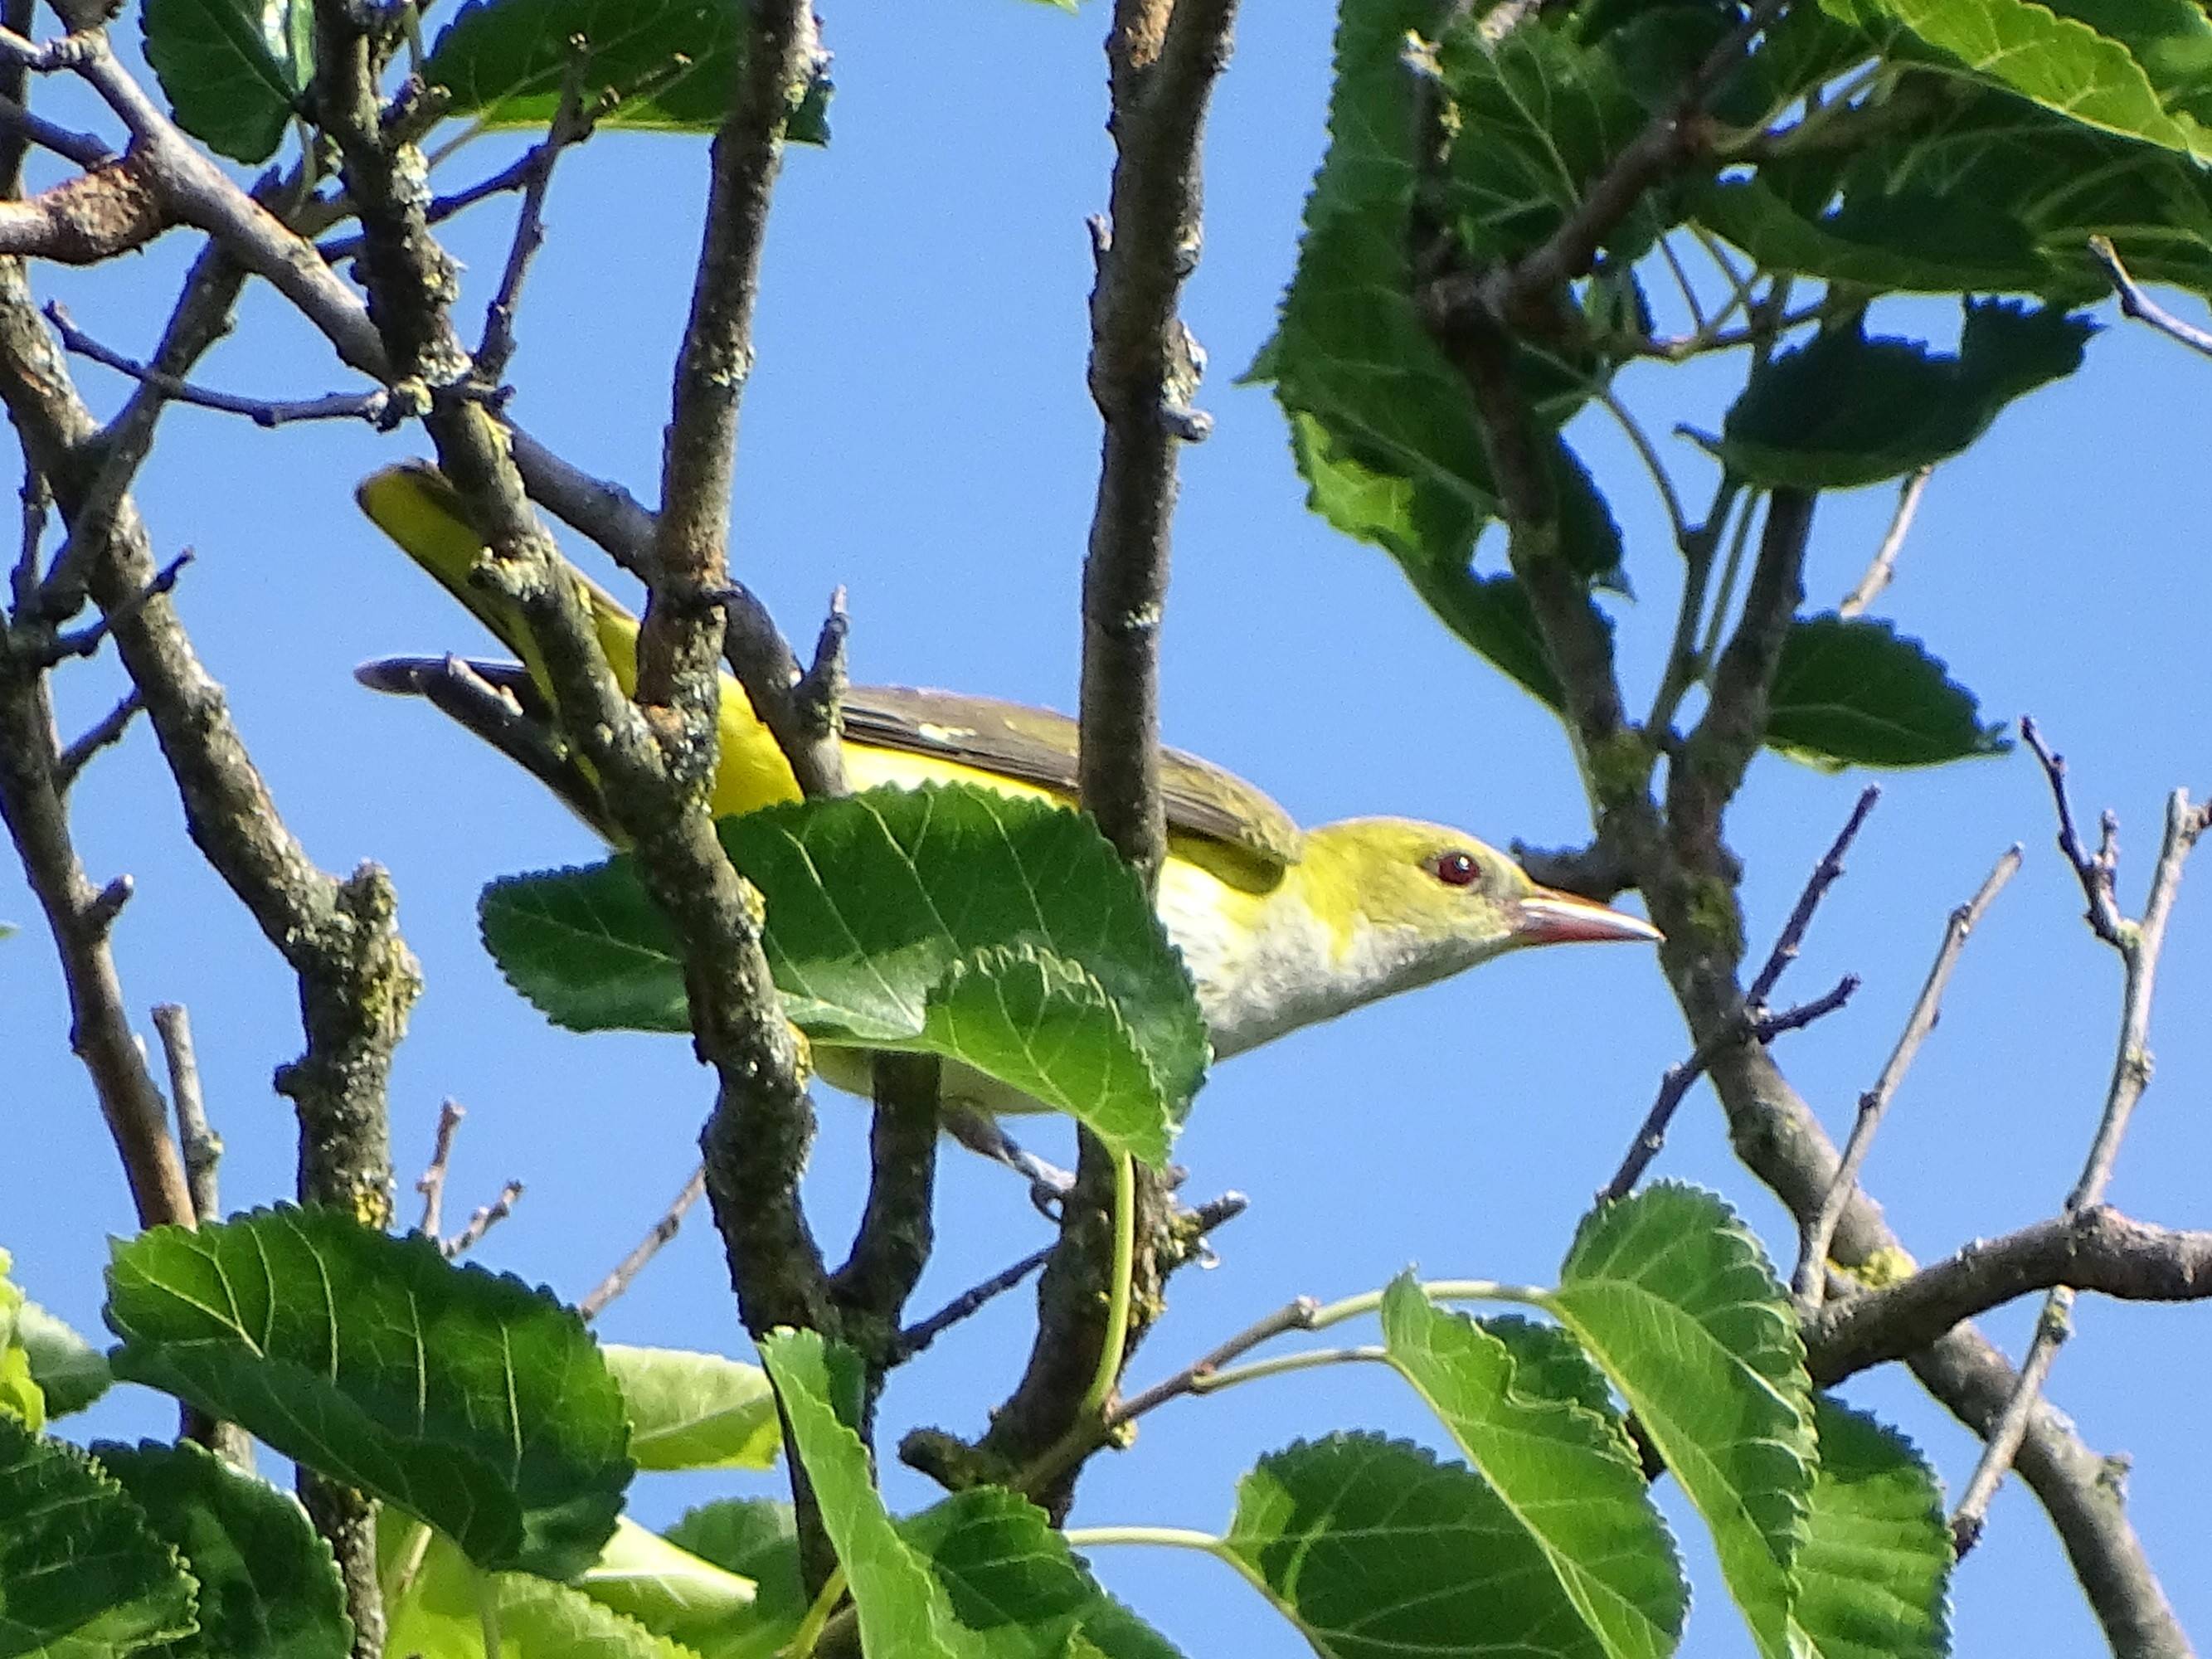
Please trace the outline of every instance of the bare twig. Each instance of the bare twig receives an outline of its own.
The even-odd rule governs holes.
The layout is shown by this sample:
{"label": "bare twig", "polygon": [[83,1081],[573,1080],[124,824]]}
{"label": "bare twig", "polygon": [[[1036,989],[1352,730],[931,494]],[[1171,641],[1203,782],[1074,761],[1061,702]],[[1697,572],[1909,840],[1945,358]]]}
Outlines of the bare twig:
{"label": "bare twig", "polygon": [[198,386],[122,355],[83,332],[60,301],[49,301],[44,310],[66,349],[152,387],[171,400],[246,418],[265,429],[303,421],[357,420],[383,426],[391,409],[390,395],[382,388],[362,393],[331,393],[307,399],[278,400],[248,398]]}
{"label": "bare twig", "polygon": [[951,1299],[937,1311],[906,1328],[899,1335],[898,1358],[902,1361],[921,1353],[946,1330],[975,1314],[997,1297],[1015,1287],[1049,1261],[1054,1247],[1048,1245],[1033,1252]]}
{"label": "bare twig", "polygon": [[511,1214],[514,1204],[524,1194],[523,1183],[511,1180],[505,1183],[497,1197],[489,1204],[478,1207],[460,1233],[441,1243],[441,1249],[448,1260],[457,1258],[477,1245],[494,1225]]}
{"label": "bare twig", "polygon": [[1869,785],[1862,791],[1847,821],[1804,886],[1767,959],[1745,996],[1746,1006],[1755,1013],[1764,1009],[1783,973],[1796,960],[1812,918],[1827,890],[1844,872],[1843,859],[1881,795],[1880,786]]}
{"label": "bare twig", "polygon": [[2130,319],[2142,322],[2195,351],[2212,356],[2212,332],[2179,319],[2151,301],[2124,266],[2111,240],[2103,235],[2092,235],[2087,241],[2088,251],[2105,272],[2118,298],[2123,313]]}
{"label": "bare twig", "polygon": [[144,585],[85,627],[57,635],[53,646],[55,661],[64,656],[91,657],[118,623],[129,618],[151,600],[173,592],[185,568],[191,562],[195,556],[188,548],[165,564]]}
{"label": "bare twig", "polygon": [[73,786],[83,769],[100,750],[119,741],[132,718],[144,708],[142,697],[135,685],[96,723],[58,754],[55,767],[55,787],[64,793]]}
{"label": "bare twig", "polygon": [[76,132],[40,117],[14,98],[0,96],[0,125],[17,133],[34,143],[64,157],[88,172],[112,165],[118,159],[107,145],[94,134]]}
{"label": "bare twig", "polygon": [[1841,1008],[1859,988],[1859,977],[1847,974],[1823,995],[1780,1012],[1753,1018],[1747,1010],[1734,1024],[1719,1029],[1697,1045],[1688,1058],[1667,1070],[1654,1101],[1613,1177],[1595,1195],[1597,1203],[1613,1202],[1628,1195],[1662,1149],[1672,1119],[1690,1089],[1723,1054],[1749,1043],[1763,1047],[1776,1037],[1799,1030]]}
{"label": "bare twig", "polygon": [[1937,954],[1899,1039],[1873,1088],[1860,1096],[1856,1116],[1829,1189],[1818,1209],[1802,1226],[1800,1258],[1793,1281],[1793,1290],[1805,1309],[1819,1309],[1825,1293],[1829,1246],[1854,1190],[1874,1134],[1917,1052],[1940,1017],[1942,1000],[1963,946],[1992,901],[2021,866],[2021,849],[2016,844],[2002,855],[1973,897],[1950,913]]}
{"label": "bare twig", "polygon": [[1930,465],[1916,469],[1902,482],[1893,517],[1872,560],[1851,591],[1838,605],[1838,614],[1845,618],[1858,616],[1885,590],[1893,578],[1895,565],[1934,468]]}
{"label": "bare twig", "polygon": [[475,355],[475,375],[483,381],[495,385],[502,379],[515,347],[514,330],[515,311],[529,264],[544,242],[543,215],[555,165],[565,147],[589,137],[595,122],[585,106],[582,94],[585,54],[576,49],[564,76],[559,101],[546,138],[529,151],[520,208],[498,290],[488,307],[482,341]]}
{"label": "bare twig", "polygon": [[206,1109],[187,1012],[182,1005],[165,1003],[153,1007],[152,1018],[163,1046],[184,1167],[197,1220],[206,1224],[221,1218],[217,1170],[224,1144],[211,1127]]}
{"label": "bare twig", "polygon": [[1747,1042],[1766,1043],[1841,1006],[1858,987],[1856,976],[1848,975],[1826,995],[1779,1015],[1768,1014],[1764,1004],[1797,955],[1814,915],[1827,891],[1844,872],[1843,860],[1880,797],[1879,787],[1869,786],[1862,792],[1840,832],[1809,877],[1735,1017],[1722,1023],[1697,1044],[1688,1058],[1667,1070],[1651,1106],[1615,1174],[1596,1196],[1601,1203],[1625,1198],[1662,1148],[1670,1121],[1690,1089],[1724,1052]]}
{"label": "bare twig", "polygon": [[439,1239],[442,1231],[442,1201],[457,1132],[466,1113],[458,1101],[448,1097],[441,1102],[431,1157],[423,1172],[415,1183],[415,1189],[424,1201],[416,1230],[429,1238]]}
{"label": "bare twig", "polygon": [[[2179,789],[2168,799],[2163,843],[2140,921],[2119,918],[2112,896],[2116,859],[2110,813],[2102,848],[2095,859],[2074,859],[2080,844],[2069,822],[2061,762],[2036,740],[2031,740],[2052,782],[2062,817],[2062,844],[2073,841],[2069,854],[2091,902],[2093,928],[2120,953],[2124,975],[2121,1029],[2103,1113],[2081,1176],[2063,1204],[2069,1218],[2101,1204],[2126,1129],[2151,1073],[2148,1039],[2152,999],[2166,927],[2187,855],[2207,827],[2209,813]],[[2045,1379],[2071,1328],[2072,1289],[2063,1285],[2051,1291],[2012,1395],[1988,1437],[1984,1453],[1952,1516],[1954,1545],[1962,1555],[1978,1541],[1992,1496],[2020,1450]],[[2100,893],[2113,908],[2114,927],[2109,937],[2096,920]]]}
{"label": "bare twig", "polygon": [[614,1299],[624,1293],[654,1256],[677,1236],[685,1215],[706,1193],[706,1175],[703,1165],[695,1170],[685,1185],[635,1248],[576,1305],[579,1312],[586,1322],[595,1318]]}
{"label": "bare twig", "polygon": [[2118,911],[2114,881],[2117,856],[2115,821],[2106,814],[2100,850],[2094,855],[2087,851],[2078,833],[2067,786],[2065,758],[2049,749],[2033,716],[2022,715],[2020,724],[2021,736],[2042,765],[2052,793],[2057,822],[2057,844],[2081,884],[2087,903],[2087,918],[2098,938],[2124,952],[2124,919]]}

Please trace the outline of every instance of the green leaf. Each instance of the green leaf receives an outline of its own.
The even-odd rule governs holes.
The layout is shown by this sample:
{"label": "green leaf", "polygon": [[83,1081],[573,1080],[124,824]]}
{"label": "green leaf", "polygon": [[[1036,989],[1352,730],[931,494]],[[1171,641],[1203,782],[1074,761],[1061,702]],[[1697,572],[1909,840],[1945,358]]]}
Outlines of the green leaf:
{"label": "green leaf", "polygon": [[764,1499],[726,1499],[689,1510],[665,1535],[669,1542],[725,1570],[755,1582],[757,1593],[750,1611],[742,1619],[733,1617],[711,1633],[694,1632],[685,1638],[712,1659],[770,1659],[787,1644],[811,1603],[801,1578],[793,1515],[789,1504]]}
{"label": "green leaf", "polygon": [[[2011,289],[2069,303],[2094,302],[2109,294],[2109,283],[2086,251],[2091,235],[2110,238],[2136,278],[2212,292],[2212,172],[2183,156],[2095,131],[2013,96],[1911,70],[1901,75],[1894,97],[1915,115],[1893,119],[1881,141],[1802,198],[1787,187],[1794,169],[1762,166],[1755,180],[1716,186],[1699,199],[1699,216],[1765,263],[1818,276],[1922,290],[1940,289],[1948,271],[1955,288]],[[2021,264],[2020,237],[2030,243],[2027,261]]]}
{"label": "green leaf", "polygon": [[751,1624],[757,1589],[752,1578],[728,1571],[624,1517],[598,1561],[576,1587],[586,1595],[660,1636],[707,1651],[717,1633],[736,1624]]}
{"label": "green leaf", "polygon": [[[750,7],[735,0],[473,0],[460,9],[439,37],[425,64],[426,79],[451,94],[453,114],[471,116],[491,128],[544,128],[556,112],[576,39],[586,43],[581,90],[604,101],[600,125],[711,135],[727,114],[750,36]],[[827,143],[826,107],[830,89],[825,64],[817,66],[805,84],[791,88],[792,112],[786,137],[795,143]]]}
{"label": "green leaf", "polygon": [[[489,1599],[496,1610],[502,1656],[524,1659],[694,1659],[690,1650],[596,1601],[584,1591],[520,1572],[482,1573],[443,1533],[433,1533],[404,1594],[387,1600],[388,1631],[385,1652],[412,1659],[485,1659],[480,1581],[489,1576]],[[421,1534],[405,1524],[379,1528],[380,1576],[392,1583],[402,1570],[401,1553],[414,1547]]]}
{"label": "green leaf", "polygon": [[1588,1630],[1576,1630],[1556,1619],[1557,1600],[1532,1594],[1527,1558],[1510,1542],[1524,1524],[1504,1516],[1496,1494],[1474,1474],[1410,1443],[1363,1432],[1299,1443],[1266,1457],[1239,1483],[1237,1514],[1224,1544],[1325,1659],[1401,1659],[1413,1652],[1436,1659],[1492,1659],[1501,1654],[1600,1656],[1608,1652]]}
{"label": "green leaf", "polygon": [[13,1413],[0,1413],[0,1658],[117,1659],[161,1642],[182,1640],[196,1631],[195,1584],[173,1549],[153,1532],[144,1514],[84,1452],[63,1443],[40,1438]]}
{"label": "green leaf", "polygon": [[201,1447],[188,1442],[172,1446],[148,1440],[135,1447],[95,1442],[92,1453],[143,1511],[154,1532],[179,1553],[198,1583],[198,1637],[182,1650],[220,1659],[344,1659],[351,1651],[353,1630],[330,1546],[317,1534],[297,1500],[257,1478],[234,1469]]}
{"label": "green leaf", "polygon": [[846,1572],[859,1623],[861,1648],[866,1653],[909,1659],[986,1659],[986,1647],[955,1617],[947,1593],[920,1553],[901,1537],[873,1486],[869,1453],[856,1432],[841,1418],[835,1403],[843,1391],[836,1368],[854,1363],[848,1351],[834,1350],[817,1332],[780,1330],[760,1339],[760,1352],[775,1383],[797,1449],[817,1494],[823,1527]]}
{"label": "green leaf", "polygon": [[[1171,1127],[1201,1080],[1207,1036],[1188,978],[1137,881],[1090,820],[1048,801],[1013,798],[971,785],[934,785],[782,805],[721,821],[722,841],[766,901],[765,951],[790,1018],[818,1042],[933,1052],[959,1060],[1019,1092],[1075,1114],[1111,1146],[1156,1164],[1164,1159]],[[678,947],[626,857],[598,866],[493,883],[479,907],[485,943],[513,984],[552,1019],[576,1029],[690,1030]]]}
{"label": "green leaf", "polygon": [[1984,725],[1974,695],[1948,678],[1946,665],[1886,621],[1825,615],[1794,620],[1783,642],[1771,695],[1765,742],[1790,757],[1829,769],[1854,764],[1890,767],[1919,767],[2009,750],[2002,724]]}
{"label": "green leaf", "polygon": [[640,1470],[771,1468],[781,1449],[781,1428],[769,1379],[760,1368],[713,1353],[606,1344],[600,1350],[623,1395],[631,1423],[629,1450]]}
{"label": "green leaf", "polygon": [[901,1536],[926,1556],[963,1626],[980,1637],[995,1659],[1060,1659],[1075,1641],[1084,1641],[1109,1659],[1180,1659],[1175,1646],[1103,1591],[1038,1507],[1003,1487],[982,1486],[958,1492],[898,1524]]}
{"label": "green leaf", "polygon": [[2166,108],[2147,71],[2125,45],[2038,0],[1857,0],[1857,13],[1883,15],[1902,24],[1958,70],[1986,84],[2002,88],[2082,125],[2205,160],[2212,157],[2212,136],[2191,116]]}
{"label": "green leaf", "polygon": [[301,96],[313,79],[312,33],[301,26],[308,9],[307,0],[145,0],[142,20],[145,53],[182,128],[227,157],[252,166],[274,155]]}
{"label": "green leaf", "polygon": [[32,1358],[20,1332],[21,1317],[27,1304],[23,1292],[6,1277],[12,1259],[5,1249],[0,1249],[0,1413],[12,1414],[34,1432],[45,1426],[47,1408],[43,1391],[35,1376]]}
{"label": "green leaf", "polygon": [[1940,1491],[1932,1471],[1905,1437],[1825,1395],[1814,1401],[1821,1465],[1812,1492],[1810,1531],[1796,1564],[1801,1587],[1795,1618],[1821,1659],[1940,1659],[1950,1650],[1946,1589],[1954,1553]]}
{"label": "green leaf", "polygon": [[[1489,1502],[1492,1562],[1514,1610],[1491,1614],[1492,1627],[1545,1629],[1554,1650],[1659,1659],[1674,1650],[1687,1607],[1687,1583],[1625,1429],[1606,1399],[1605,1384],[1564,1333],[1518,1320],[1475,1321],[1432,1307],[1408,1273],[1388,1287],[1380,1311],[1390,1363],[1419,1392],[1466,1455]],[[1575,1372],[1565,1386],[1547,1386],[1562,1370]]]}
{"label": "green leaf", "polygon": [[1586,1216],[1562,1267],[1561,1284],[1547,1301],[1626,1400],[1654,1448],[1711,1528],[1724,1577],[1763,1656],[1790,1659],[1790,1608],[1795,1595],[1794,1563],[1804,1540],[1817,1455],[1802,1343],[1789,1299],[1757,1243],[1718,1197],[1664,1182]]}
{"label": "green leaf", "polygon": [[25,1301],[18,1315],[15,1335],[27,1356],[31,1377],[41,1389],[49,1419],[64,1417],[85,1409],[104,1395],[113,1381],[105,1353],[35,1302]]}
{"label": "green leaf", "polygon": [[[1555,227],[1623,131],[1641,128],[1644,114],[1607,55],[1537,20],[1487,47],[1473,23],[1457,27],[1437,55],[1422,44],[1448,10],[1431,0],[1349,0],[1340,8],[1327,155],[1308,202],[1297,265],[1274,335],[1247,376],[1273,382],[1313,509],[1340,530],[1384,548],[1446,626],[1534,694],[1556,705],[1557,687],[1506,589],[1471,572],[1477,538],[1501,510],[1471,392],[1426,329],[1413,300],[1412,206],[1427,90],[1408,64],[1428,57],[1461,135],[1452,151],[1452,213],[1479,260],[1521,248]],[[1587,346],[1569,361],[1522,344],[1513,366],[1550,464],[1559,512],[1559,554],[1585,582],[1621,586],[1620,535],[1600,494],[1555,431],[1587,398],[1603,367]],[[1644,216],[1623,235],[1647,241],[1657,222]]]}
{"label": "green leaf", "polygon": [[[1514,258],[1543,243],[1580,204],[1589,187],[1648,123],[1649,115],[1612,50],[1625,39],[1638,75],[1648,70],[1650,43],[1639,30],[1617,34],[1596,48],[1583,46],[1563,19],[1531,18],[1494,40],[1483,16],[1463,9],[1437,57],[1455,125],[1448,161],[1449,199],[1464,247],[1478,266]],[[1650,192],[1609,233],[1606,246],[1618,256],[1633,258],[1649,247],[1672,216],[1660,210],[1664,193]],[[1670,15],[1669,42],[1683,41],[1682,19]]]}
{"label": "green leaf", "polygon": [[421,1235],[392,1239],[334,1211],[280,1206],[195,1231],[162,1227],[112,1246],[106,1319],[124,1344],[114,1356],[115,1374],[166,1391],[245,1428],[283,1454],[395,1504],[450,1533],[477,1564],[570,1579],[589,1566],[610,1534],[631,1472],[623,1397],[576,1314],[517,1279],[450,1263]]}
{"label": "green leaf", "polygon": [[2027,224],[1998,203],[1958,192],[1850,187],[1834,209],[1808,217],[1764,179],[1754,176],[1712,184],[1698,195],[1694,213],[1699,222],[1747,253],[1765,269],[1897,292],[1953,293],[1966,289],[2053,293],[2061,297],[2084,298],[2081,275],[2046,256]]}
{"label": "green leaf", "polygon": [[1959,356],[1940,356],[1916,340],[1865,337],[1841,329],[1826,333],[1758,367],[1726,418],[1719,453],[1730,468],[1755,483],[1780,487],[1845,489],[1898,477],[1958,453],[1981,434],[2011,400],[2077,369],[2094,324],[2051,308],[2027,309],[2008,301],[1966,302]]}

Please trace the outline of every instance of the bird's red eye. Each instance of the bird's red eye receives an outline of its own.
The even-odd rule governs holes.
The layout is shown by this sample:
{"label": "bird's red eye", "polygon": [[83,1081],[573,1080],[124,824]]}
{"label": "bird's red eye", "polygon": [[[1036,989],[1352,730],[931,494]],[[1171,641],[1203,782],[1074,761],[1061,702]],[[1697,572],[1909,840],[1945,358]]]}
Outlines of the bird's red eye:
{"label": "bird's red eye", "polygon": [[1445,885],[1455,888],[1468,888],[1478,884],[1483,876],[1480,866],[1473,855],[1462,850],[1450,850],[1433,855],[1429,861],[1429,867],[1432,874]]}

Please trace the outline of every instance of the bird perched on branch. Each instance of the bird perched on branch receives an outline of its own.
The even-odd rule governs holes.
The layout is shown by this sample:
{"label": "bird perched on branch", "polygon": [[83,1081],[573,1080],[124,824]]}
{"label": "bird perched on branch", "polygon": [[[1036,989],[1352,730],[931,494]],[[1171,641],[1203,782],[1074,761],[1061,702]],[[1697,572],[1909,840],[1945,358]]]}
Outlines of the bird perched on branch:
{"label": "bird perched on branch", "polygon": [[[1660,933],[1642,919],[1535,884],[1511,858],[1460,830],[1395,817],[1361,817],[1304,830],[1259,789],[1208,763],[1167,750],[1161,766],[1170,848],[1157,884],[1157,912],[1190,973],[1218,1059],[1528,945],[1584,941],[1656,941]],[[425,696],[535,774],[608,841],[618,840],[592,780],[559,735],[539,654],[527,625],[510,604],[470,575],[484,551],[458,494],[434,469],[416,462],[377,472],[356,493],[368,516],[521,659],[520,665],[465,663],[452,657],[386,659],[363,665],[356,676],[372,689]],[[1063,716],[1014,704],[933,690],[854,686],[842,699],[843,773],[851,789],[957,781],[1073,805],[1077,795],[1077,724]],[[718,818],[799,797],[791,769],[735,679],[723,676],[719,723],[720,761],[710,804]],[[575,571],[614,673],[626,692],[634,690],[638,623],[610,594]],[[945,1102],[991,1114],[1035,1107],[1000,1085],[946,1068]],[[867,1056],[816,1046],[816,1066],[831,1082],[866,1093]]]}

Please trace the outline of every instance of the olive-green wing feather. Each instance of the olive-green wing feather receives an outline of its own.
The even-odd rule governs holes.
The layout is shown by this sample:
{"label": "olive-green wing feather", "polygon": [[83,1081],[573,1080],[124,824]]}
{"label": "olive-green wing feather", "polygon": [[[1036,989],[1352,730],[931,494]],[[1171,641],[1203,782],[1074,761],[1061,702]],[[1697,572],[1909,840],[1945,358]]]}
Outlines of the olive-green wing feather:
{"label": "olive-green wing feather", "polygon": [[[1013,703],[928,689],[854,686],[842,702],[846,735],[850,741],[951,760],[1000,774],[1073,798],[1077,793],[1077,722],[1061,714]],[[1165,748],[1161,755],[1164,805],[1170,828],[1183,835],[1223,842],[1281,867],[1299,861],[1303,835],[1288,813],[1257,787],[1215,765],[1179,750]]]}
{"label": "olive-green wing feather", "polygon": [[[1073,799],[1077,796],[1076,722],[1057,713],[1005,702],[932,690],[897,687],[853,687],[842,702],[847,740],[921,757],[933,757],[1004,775]],[[1170,830],[1182,836],[1222,843],[1279,870],[1300,860],[1303,833],[1283,809],[1255,786],[1201,759],[1172,749],[1162,751],[1164,804]],[[391,658],[364,664],[355,672],[362,683],[380,691],[425,696],[538,775],[592,823],[604,815],[573,790],[554,783],[547,757],[519,751],[494,711],[489,720],[474,716],[472,699],[444,697],[457,671],[514,700],[517,713],[529,723],[550,726],[552,714],[532,679],[519,665],[430,658]]]}

